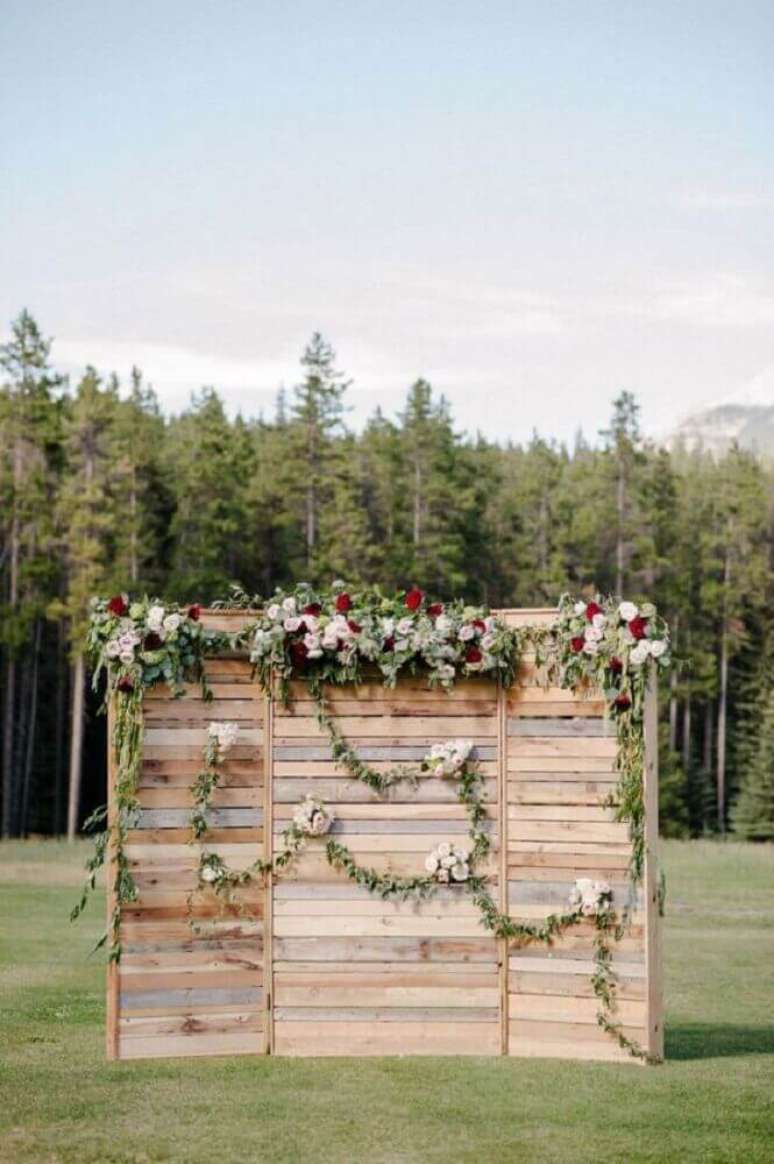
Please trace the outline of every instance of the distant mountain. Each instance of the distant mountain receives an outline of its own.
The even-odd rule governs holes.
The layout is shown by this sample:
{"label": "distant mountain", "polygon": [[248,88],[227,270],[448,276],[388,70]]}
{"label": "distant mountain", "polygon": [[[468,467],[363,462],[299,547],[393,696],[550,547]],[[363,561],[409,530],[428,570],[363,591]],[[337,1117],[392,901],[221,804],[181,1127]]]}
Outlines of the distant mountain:
{"label": "distant mountain", "polygon": [[762,405],[756,404],[728,403],[714,406],[686,417],[667,438],[665,443],[670,447],[681,444],[689,450],[702,449],[715,455],[723,455],[734,441],[742,447],[766,457],[774,457],[774,404]]}

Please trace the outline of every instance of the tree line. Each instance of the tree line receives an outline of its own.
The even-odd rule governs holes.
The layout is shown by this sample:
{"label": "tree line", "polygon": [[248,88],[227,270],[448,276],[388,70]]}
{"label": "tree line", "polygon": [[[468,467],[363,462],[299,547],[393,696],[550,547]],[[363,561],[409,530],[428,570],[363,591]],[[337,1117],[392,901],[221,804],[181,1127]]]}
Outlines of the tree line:
{"label": "tree line", "polygon": [[104,781],[104,733],[88,688],[83,642],[91,594],[113,592],[153,593],[179,602],[221,599],[234,581],[262,595],[300,579],[325,584],[337,577],[391,588],[415,583],[443,599],[460,594],[495,607],[553,605],[564,590],[587,595],[600,591],[653,600],[669,621],[680,665],[662,692],[661,829],[672,836],[736,830],[742,837],[774,838],[774,611],[772,607],[773,467],[736,446],[718,460],[697,450],[659,448],[641,437],[636,400],[625,391],[613,402],[609,426],[592,443],[579,434],[571,448],[535,434],[528,443],[498,443],[457,432],[448,403],[422,378],[411,385],[397,417],[377,410],[359,433],[346,427],[347,382],[327,341],[315,333],[302,356],[299,382],[290,394],[279,392],[273,418],[230,418],[215,388],[203,388],[180,416],[166,417],[138,368],[125,385],[89,366],[74,385],[54,369],[49,342],[29,312],[21,312],[0,352],[0,513],[1,835],[75,832]]}

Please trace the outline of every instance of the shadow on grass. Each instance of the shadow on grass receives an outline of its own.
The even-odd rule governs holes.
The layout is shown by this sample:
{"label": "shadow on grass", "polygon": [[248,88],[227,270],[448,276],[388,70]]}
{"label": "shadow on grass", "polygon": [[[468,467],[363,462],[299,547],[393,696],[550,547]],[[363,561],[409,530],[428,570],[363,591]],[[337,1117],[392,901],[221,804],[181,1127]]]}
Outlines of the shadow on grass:
{"label": "shadow on grass", "polygon": [[716,1023],[678,1023],[668,1023],[665,1033],[665,1056],[667,1060],[692,1060],[774,1053],[774,1026],[750,1026]]}

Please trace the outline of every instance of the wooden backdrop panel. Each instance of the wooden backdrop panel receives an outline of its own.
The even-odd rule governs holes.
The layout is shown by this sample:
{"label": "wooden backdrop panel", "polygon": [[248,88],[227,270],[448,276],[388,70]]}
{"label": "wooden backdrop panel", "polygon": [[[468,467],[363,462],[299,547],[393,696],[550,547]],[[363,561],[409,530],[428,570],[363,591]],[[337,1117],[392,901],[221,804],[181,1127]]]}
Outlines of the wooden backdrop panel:
{"label": "wooden backdrop panel", "polygon": [[[334,763],[304,683],[293,683],[289,708],[267,702],[245,659],[223,658],[207,663],[214,701],[206,704],[195,686],[179,701],[160,688],[146,694],[144,755],[139,793],[142,814],[125,850],[141,896],[122,913],[122,963],[108,971],[108,1056],[121,1058],[272,1052],[285,1055],[494,1054],[623,1060],[629,1058],[596,1024],[597,1003],[592,991],[593,923],[582,923],[550,946],[509,944],[488,935],[464,888],[443,889],[427,903],[389,903],[376,898],[327,866],[321,842],[310,842],[303,854],[269,886],[237,891],[241,907],[226,910],[211,891],[193,892],[193,930],[188,919],[188,895],[195,890],[199,845],[190,845],[191,784],[201,765],[207,725],[213,719],[240,723],[240,738],[222,768],[207,838],[232,868],[271,854],[297,803],[308,793],[321,797],[337,815],[332,834],[347,844],[359,863],[409,876],[423,871],[426,854],[443,839],[469,844],[466,819],[454,783],[433,777],[379,796]],[[626,874],[630,852],[627,829],[604,803],[616,788],[616,742],[599,693],[545,689],[532,659],[526,658],[516,686],[506,693],[487,680],[460,681],[451,693],[429,691],[423,679],[402,679],[394,692],[375,682],[327,693],[335,720],[363,758],[382,770],[400,762],[417,766],[432,744],[460,737],[474,740],[484,775],[492,852],[485,868],[496,902],[515,918],[535,922],[564,909],[576,877],[600,878],[612,883],[619,906],[628,893]],[[655,853],[657,834],[656,711],[652,690],[646,715],[646,875],[629,934],[615,947],[614,965],[620,977],[619,1016],[625,1032],[656,1054],[664,1052]],[[205,625],[234,631],[250,617],[242,612],[205,612]],[[554,610],[501,612],[511,624],[550,623]]]}
{"label": "wooden backdrop panel", "polygon": [[[118,970],[111,972],[116,997],[113,1051],[121,1059],[183,1055],[262,1053],[265,1049],[268,1028],[264,984],[264,920],[267,892],[260,884],[239,891],[240,907],[225,906],[212,890],[198,890],[196,873],[201,849],[209,842],[234,869],[246,867],[264,853],[265,743],[266,702],[261,688],[252,681],[249,663],[243,659],[216,659],[206,664],[214,700],[205,703],[198,686],[190,686],[182,699],[173,699],[165,688],[152,689],[144,698],[144,751],[138,797],[141,808],[136,828],[129,832],[126,855],[139,892],[139,900],[123,910],[121,926],[122,957]],[[210,832],[200,843],[190,844],[191,783],[202,766],[202,753],[210,720],[238,722],[240,737],[222,764],[220,784],[213,797]]]}

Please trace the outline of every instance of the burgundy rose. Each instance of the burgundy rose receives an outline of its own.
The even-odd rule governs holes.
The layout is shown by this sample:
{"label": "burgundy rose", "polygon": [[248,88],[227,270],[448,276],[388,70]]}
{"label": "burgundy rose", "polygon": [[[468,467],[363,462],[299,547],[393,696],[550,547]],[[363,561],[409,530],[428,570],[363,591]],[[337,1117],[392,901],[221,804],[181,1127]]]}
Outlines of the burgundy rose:
{"label": "burgundy rose", "polygon": [[482,653],[476,646],[469,646],[465,656],[466,662],[472,664],[481,662],[482,658]]}
{"label": "burgundy rose", "polygon": [[145,636],[143,644],[144,649],[150,651],[158,650],[162,645],[162,640],[156,632],[150,631]]}
{"label": "burgundy rose", "polygon": [[620,674],[623,670],[623,663],[621,659],[615,656],[610,659],[608,664],[610,671],[614,674]]}
{"label": "burgundy rose", "polygon": [[128,605],[123,595],[115,595],[107,602],[107,611],[117,617],[123,617],[128,611]]}
{"label": "burgundy rose", "polygon": [[348,619],[347,624],[350,630],[354,634],[359,634],[362,630],[362,626],[352,619]]}
{"label": "burgundy rose", "polygon": [[407,593],[405,599],[405,604],[408,609],[413,612],[418,611],[424,596],[423,591],[416,587],[412,587]]}
{"label": "burgundy rose", "polygon": [[637,640],[641,640],[645,637],[647,629],[647,620],[638,615],[628,623],[628,628],[633,637]]}
{"label": "burgundy rose", "polygon": [[441,603],[433,603],[428,606],[427,613],[432,618],[436,618],[442,614],[444,610],[444,605]]}
{"label": "burgundy rose", "polygon": [[570,643],[572,651],[576,653],[580,653],[583,649],[585,640],[580,636],[571,638]]}
{"label": "burgundy rose", "polygon": [[600,605],[595,602],[588,602],[586,609],[586,618],[590,623],[596,615],[602,613],[602,609]]}
{"label": "burgundy rose", "polygon": [[118,691],[124,693],[128,693],[134,690],[134,679],[129,675],[123,675],[118,680],[116,686]]}
{"label": "burgundy rose", "polygon": [[309,615],[314,617],[318,617],[321,614],[322,610],[321,604],[317,603],[310,603],[304,607],[303,614]]}
{"label": "burgundy rose", "polygon": [[471,621],[473,622],[470,624],[482,633],[486,632],[486,626],[484,620],[477,618]]}
{"label": "burgundy rose", "polygon": [[348,593],[344,592],[336,596],[335,608],[338,613],[346,613],[351,609],[352,605],[351,599]]}
{"label": "burgundy rose", "polygon": [[188,607],[187,616],[188,618],[194,621],[199,621],[202,608],[200,604],[194,604]]}
{"label": "burgundy rose", "polygon": [[308,652],[305,643],[301,640],[295,640],[290,643],[290,651],[293,661],[302,666],[306,661]]}
{"label": "burgundy rose", "polygon": [[384,639],[383,646],[384,651],[393,651],[395,644],[395,640],[394,636],[389,636]]}
{"label": "burgundy rose", "polygon": [[613,706],[618,710],[627,710],[631,705],[631,699],[629,695],[625,693],[622,693],[617,696],[613,702]]}

